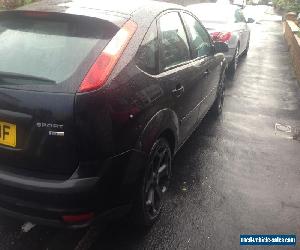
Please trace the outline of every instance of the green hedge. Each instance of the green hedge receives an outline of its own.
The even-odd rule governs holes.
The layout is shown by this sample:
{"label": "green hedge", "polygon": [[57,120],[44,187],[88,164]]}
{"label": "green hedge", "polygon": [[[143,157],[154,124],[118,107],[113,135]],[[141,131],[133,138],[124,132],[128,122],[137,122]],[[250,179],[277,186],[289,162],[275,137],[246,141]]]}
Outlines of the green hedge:
{"label": "green hedge", "polygon": [[278,8],[284,10],[288,12],[292,11],[298,13],[300,13],[300,1],[298,0],[273,0],[274,5]]}
{"label": "green hedge", "polygon": [[26,4],[32,3],[33,2],[37,0],[0,0],[0,8],[9,9],[15,8]]}

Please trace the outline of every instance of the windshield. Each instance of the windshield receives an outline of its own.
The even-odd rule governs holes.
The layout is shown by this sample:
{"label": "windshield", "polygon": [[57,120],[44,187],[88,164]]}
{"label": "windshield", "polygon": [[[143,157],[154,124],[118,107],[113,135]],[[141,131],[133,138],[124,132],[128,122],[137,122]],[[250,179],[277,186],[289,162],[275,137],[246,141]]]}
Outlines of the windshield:
{"label": "windshield", "polygon": [[234,14],[235,10],[230,8],[224,8],[213,6],[208,6],[210,7],[198,5],[195,9],[194,7],[193,10],[200,20],[204,23],[218,23],[222,24],[233,23],[234,21]]}
{"label": "windshield", "polygon": [[36,85],[43,84],[59,84],[71,77],[93,48],[100,42],[103,48],[116,32],[114,29],[108,29],[100,22],[91,21],[90,19],[83,21],[60,19],[51,20],[50,18],[43,18],[19,17],[0,17],[0,80],[1,84],[14,84],[18,85],[23,84],[25,85],[30,84]]}

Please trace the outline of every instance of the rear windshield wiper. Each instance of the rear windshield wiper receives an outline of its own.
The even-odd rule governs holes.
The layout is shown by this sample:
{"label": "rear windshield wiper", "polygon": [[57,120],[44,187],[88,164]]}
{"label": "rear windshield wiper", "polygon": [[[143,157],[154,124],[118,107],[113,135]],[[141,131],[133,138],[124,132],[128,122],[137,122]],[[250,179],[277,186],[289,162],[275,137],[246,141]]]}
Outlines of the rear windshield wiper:
{"label": "rear windshield wiper", "polygon": [[[16,73],[6,72],[1,72],[0,70],[0,84],[14,84],[18,85],[31,84],[27,82],[29,81],[29,82],[32,81],[37,82],[37,84],[56,84],[56,81],[46,78],[29,75]],[[26,81],[26,82],[22,82],[22,81]]]}

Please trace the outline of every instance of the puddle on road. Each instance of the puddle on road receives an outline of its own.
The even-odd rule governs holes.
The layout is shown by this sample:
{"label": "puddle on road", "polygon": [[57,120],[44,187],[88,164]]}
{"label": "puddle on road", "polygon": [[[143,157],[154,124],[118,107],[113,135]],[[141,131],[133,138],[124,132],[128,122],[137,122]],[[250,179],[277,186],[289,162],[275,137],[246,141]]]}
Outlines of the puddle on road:
{"label": "puddle on road", "polygon": [[296,140],[300,141],[300,127],[293,127],[289,125],[285,124],[277,123],[275,123],[275,134],[288,139],[295,140]]}

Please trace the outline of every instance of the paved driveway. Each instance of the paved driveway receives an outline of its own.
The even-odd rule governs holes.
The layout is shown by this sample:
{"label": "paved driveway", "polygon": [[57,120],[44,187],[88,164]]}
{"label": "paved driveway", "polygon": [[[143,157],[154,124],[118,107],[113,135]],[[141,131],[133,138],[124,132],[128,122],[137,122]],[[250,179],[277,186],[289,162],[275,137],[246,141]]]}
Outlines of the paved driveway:
{"label": "paved driveway", "polygon": [[227,88],[224,115],[217,121],[208,116],[175,158],[172,187],[168,195],[164,212],[159,221],[153,228],[147,231],[141,231],[128,225],[125,221],[113,223],[109,226],[96,226],[86,230],[72,231],[55,229],[27,224],[0,216],[0,249],[26,249],[30,250],[51,249],[179,249],[222,249],[226,250],[243,249],[239,245],[239,237],[240,233],[266,234],[283,233],[300,235],[300,138],[296,128],[300,129],[300,91],[291,68],[287,47],[282,36],[281,25],[276,16],[264,14],[258,24],[253,25],[251,47],[248,57],[242,60],[234,81],[227,83]]}

